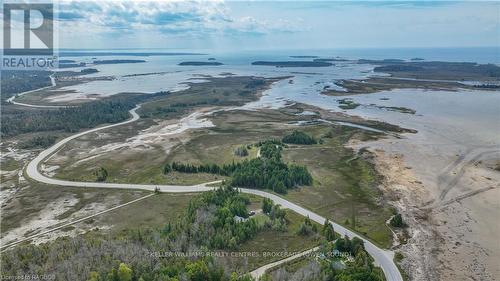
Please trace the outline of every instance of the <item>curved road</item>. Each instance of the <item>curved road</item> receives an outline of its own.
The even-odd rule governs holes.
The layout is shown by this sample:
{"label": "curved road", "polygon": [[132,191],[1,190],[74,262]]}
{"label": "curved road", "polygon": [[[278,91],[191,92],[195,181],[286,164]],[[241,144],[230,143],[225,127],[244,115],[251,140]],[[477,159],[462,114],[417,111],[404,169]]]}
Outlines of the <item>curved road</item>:
{"label": "curved road", "polygon": [[15,98],[20,96],[38,91],[51,88],[56,86],[55,79],[52,74],[51,76],[50,74],[51,84],[52,85],[44,87],[24,92],[15,95],[7,99],[6,101],[12,104],[29,107],[40,108],[59,108],[66,107],[68,106],[50,105],[37,105],[22,103],[14,101]]}
{"label": "curved road", "polygon": [[[140,118],[136,111],[140,105],[129,111],[133,118],[123,122],[95,128],[70,136],[60,141],[49,148],[43,151],[29,163],[26,169],[26,175],[32,179],[40,182],[53,185],[77,187],[107,188],[124,189],[133,189],[154,191],[156,189],[162,192],[202,192],[212,190],[216,187],[207,186],[211,183],[207,183],[190,186],[168,185],[129,184],[117,183],[83,182],[70,181],[50,178],[40,173],[38,167],[48,157],[57,151],[67,143],[72,140],[87,134],[114,127],[134,122]],[[336,223],[331,222],[336,232],[351,238],[358,237],[364,241],[367,252],[373,257],[376,264],[381,267],[384,272],[387,281],[403,281],[402,277],[397,267],[393,261],[394,253],[390,251],[379,248],[368,240]],[[308,216],[312,220],[321,224],[325,223],[325,218],[313,212],[288,201],[281,197],[261,190],[241,188],[241,192],[268,198],[284,207],[292,210],[304,216]],[[14,103],[13,98],[10,102]]]}

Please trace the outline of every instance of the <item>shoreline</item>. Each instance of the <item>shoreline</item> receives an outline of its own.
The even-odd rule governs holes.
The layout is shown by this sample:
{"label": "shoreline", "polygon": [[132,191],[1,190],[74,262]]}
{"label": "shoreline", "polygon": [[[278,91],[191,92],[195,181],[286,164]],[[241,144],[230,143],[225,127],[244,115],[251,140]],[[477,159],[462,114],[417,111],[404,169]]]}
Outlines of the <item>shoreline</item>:
{"label": "shoreline", "polygon": [[[403,216],[408,225],[408,242],[394,249],[404,254],[404,259],[400,264],[412,280],[460,280],[464,277],[474,280],[496,280],[500,270],[497,265],[500,261],[500,251],[495,234],[499,224],[490,225],[495,219],[495,213],[498,209],[500,189],[497,183],[500,179],[500,174],[489,167],[482,167],[478,162],[499,159],[497,155],[490,155],[480,152],[464,154],[457,159],[464,159],[461,169],[465,170],[461,176],[447,160],[439,159],[458,148],[453,148],[448,151],[441,150],[442,155],[430,156],[416,141],[402,139],[387,138],[368,142],[350,143],[353,149],[368,148],[373,153],[375,166],[385,178],[380,186],[386,198]],[[438,183],[443,174],[437,175],[442,170],[449,170],[454,189],[445,192]],[[427,166],[427,172],[421,165]],[[489,184],[493,186],[485,188]]]}

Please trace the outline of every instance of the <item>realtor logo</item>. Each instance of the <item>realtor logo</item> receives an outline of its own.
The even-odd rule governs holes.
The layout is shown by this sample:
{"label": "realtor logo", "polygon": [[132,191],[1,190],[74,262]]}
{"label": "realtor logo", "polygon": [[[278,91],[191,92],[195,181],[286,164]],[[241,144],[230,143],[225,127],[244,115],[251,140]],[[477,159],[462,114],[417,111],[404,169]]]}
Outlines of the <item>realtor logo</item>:
{"label": "realtor logo", "polygon": [[3,39],[2,70],[51,70],[57,68],[57,56],[55,43],[57,43],[56,32],[56,20],[54,16],[55,5],[52,1],[32,0],[36,3],[29,3],[29,1],[9,0],[4,0],[2,5],[3,15]]}
{"label": "realtor logo", "polygon": [[[21,56],[26,55],[30,56],[43,55],[41,56],[53,55],[54,41],[54,17],[53,4],[31,4],[3,3],[4,19],[3,31],[4,47],[4,55],[8,55]],[[24,19],[24,28],[21,30],[13,30],[13,26],[12,17],[13,13],[20,13]],[[12,39],[15,31],[19,35],[20,31],[22,31],[22,35],[23,47],[18,47],[13,45]],[[41,15],[41,21],[38,17],[38,25],[34,25],[36,19],[36,15]]]}

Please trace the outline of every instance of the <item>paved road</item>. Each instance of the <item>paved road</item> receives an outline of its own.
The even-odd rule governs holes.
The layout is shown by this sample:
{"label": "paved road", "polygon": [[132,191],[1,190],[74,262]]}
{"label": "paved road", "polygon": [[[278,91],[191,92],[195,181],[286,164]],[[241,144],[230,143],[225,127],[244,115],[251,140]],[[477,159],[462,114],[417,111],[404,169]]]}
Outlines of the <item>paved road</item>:
{"label": "paved road", "polygon": [[[169,185],[126,184],[120,183],[79,182],[50,178],[40,173],[38,167],[45,159],[57,151],[67,143],[72,140],[90,133],[134,122],[140,118],[136,112],[140,105],[129,111],[133,118],[123,122],[99,127],[70,136],[60,141],[49,148],[43,151],[29,163],[26,169],[27,176],[34,180],[44,183],[53,185],[79,187],[106,188],[148,190],[153,191],[158,188],[161,192],[202,192],[212,190],[216,187],[212,187],[207,183],[191,186]],[[358,237],[364,241],[367,252],[373,257],[376,264],[382,268],[388,281],[403,281],[402,277],[393,260],[394,253],[386,250],[380,249],[371,242],[338,224],[331,222],[336,232],[351,238]],[[288,201],[281,197],[261,190],[249,189],[241,188],[241,192],[267,197],[283,207],[288,208],[321,224],[325,222],[325,218],[313,212]]]}
{"label": "paved road", "polygon": [[66,107],[68,106],[48,105],[37,105],[22,103],[14,101],[15,98],[23,95],[42,90],[50,88],[56,86],[55,79],[52,74],[51,76],[50,74],[51,84],[52,85],[45,87],[36,89],[20,93],[13,96],[6,100],[8,102],[17,105],[29,107],[40,108],[59,108]]}
{"label": "paved road", "polygon": [[[379,248],[371,242],[362,237],[350,230],[336,223],[330,221],[336,232],[342,235],[346,235],[350,238],[357,237],[364,241],[365,249],[374,259],[376,264],[380,266],[383,270],[387,280],[402,281],[402,277],[398,269],[393,261],[394,255],[393,251],[386,250]],[[261,190],[251,189],[246,189],[242,188],[240,192],[266,197],[274,201],[275,203],[292,210],[304,216],[308,216],[312,220],[318,223],[323,224],[327,219],[315,213],[274,194],[269,193]]]}

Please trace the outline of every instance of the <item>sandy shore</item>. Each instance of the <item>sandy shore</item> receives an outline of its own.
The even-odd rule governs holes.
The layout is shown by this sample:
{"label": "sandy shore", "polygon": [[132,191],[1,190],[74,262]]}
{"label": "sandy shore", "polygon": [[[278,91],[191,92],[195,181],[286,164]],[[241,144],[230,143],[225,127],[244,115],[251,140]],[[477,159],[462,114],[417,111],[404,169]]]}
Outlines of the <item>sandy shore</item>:
{"label": "sandy shore", "polygon": [[424,133],[397,139],[390,138],[372,142],[352,144],[354,148],[367,147],[374,153],[378,169],[385,177],[382,187],[388,199],[402,214],[409,226],[407,243],[398,247],[405,257],[401,265],[413,280],[500,280],[500,244],[497,239],[500,228],[497,217],[500,207],[500,172],[494,169],[500,160],[500,152],[497,146],[466,146],[448,141],[436,141],[436,136],[431,137]]}

